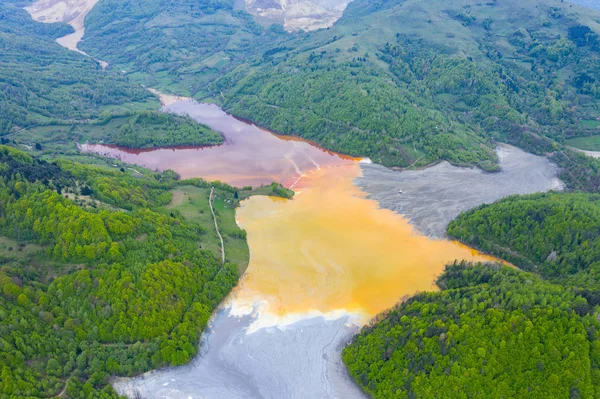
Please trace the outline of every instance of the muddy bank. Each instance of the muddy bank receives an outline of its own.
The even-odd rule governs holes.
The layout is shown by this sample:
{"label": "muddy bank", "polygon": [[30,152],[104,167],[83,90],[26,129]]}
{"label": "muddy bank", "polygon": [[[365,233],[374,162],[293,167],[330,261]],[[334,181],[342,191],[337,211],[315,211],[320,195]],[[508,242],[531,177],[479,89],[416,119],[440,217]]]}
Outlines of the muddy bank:
{"label": "muddy bank", "polygon": [[382,207],[406,216],[417,229],[429,236],[444,237],[446,225],[460,213],[484,203],[490,203],[512,194],[525,194],[562,189],[562,184],[557,176],[558,168],[545,158],[526,153],[520,149],[506,145],[499,145],[497,149],[501,168],[499,173],[485,173],[477,169],[461,168],[455,167],[445,162],[424,170],[397,172],[376,164],[360,164],[364,175],[356,180],[356,184],[370,195],[369,197],[378,201]]}
{"label": "muddy bank", "polygon": [[360,389],[351,382],[340,359],[341,348],[358,329],[351,321],[349,315],[333,320],[317,317],[302,320],[284,327],[268,327],[246,334],[253,321],[253,316],[235,317],[230,315],[228,310],[222,310],[215,317],[209,330],[203,335],[202,354],[188,365],[149,373],[136,379],[114,381],[113,385],[117,391],[130,397],[183,399],[196,398],[219,399],[280,398],[365,398]]}

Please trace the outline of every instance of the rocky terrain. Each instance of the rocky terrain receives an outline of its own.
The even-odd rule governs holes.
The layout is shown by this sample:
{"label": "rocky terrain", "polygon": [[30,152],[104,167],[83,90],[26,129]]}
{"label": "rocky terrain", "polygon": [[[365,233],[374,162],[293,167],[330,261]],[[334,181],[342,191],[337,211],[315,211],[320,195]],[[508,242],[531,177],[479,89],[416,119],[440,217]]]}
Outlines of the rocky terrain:
{"label": "rocky terrain", "polygon": [[267,24],[278,23],[283,25],[287,31],[308,30],[314,30],[329,27],[340,18],[350,0],[246,0],[246,9],[260,21]]}

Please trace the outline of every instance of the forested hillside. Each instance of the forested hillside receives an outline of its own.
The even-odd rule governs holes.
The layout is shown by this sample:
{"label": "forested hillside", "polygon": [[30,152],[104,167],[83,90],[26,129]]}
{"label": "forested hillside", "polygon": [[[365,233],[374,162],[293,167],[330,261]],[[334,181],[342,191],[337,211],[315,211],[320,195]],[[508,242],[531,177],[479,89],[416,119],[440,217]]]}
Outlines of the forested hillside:
{"label": "forested hillside", "polygon": [[166,113],[146,111],[147,112],[138,112],[129,117],[126,122],[117,129],[108,133],[105,142],[129,148],[145,148],[192,145],[197,146],[205,146],[223,144],[223,138],[221,134],[204,125],[196,122],[188,116],[180,116]]}
{"label": "forested hillside", "polygon": [[600,195],[565,193],[548,193],[525,196],[515,196],[507,198],[490,205],[484,205],[462,214],[448,225],[448,232],[450,236],[486,252],[507,260],[523,269],[536,272],[558,283],[600,290]]}
{"label": "forested hillside", "polygon": [[364,329],[343,352],[343,359],[351,374],[362,388],[374,398],[499,398],[596,398],[600,392],[600,323],[586,300],[561,286],[551,284],[534,275],[505,267],[461,264],[449,265],[437,282],[442,292],[418,294],[393,310],[373,326]]}
{"label": "forested hillside", "polygon": [[432,1],[402,0],[383,2],[357,0],[349,4],[343,17],[330,29],[300,36],[268,51],[235,69],[212,85],[213,96],[235,115],[247,118],[284,134],[296,134],[315,141],[328,148],[358,156],[369,156],[374,160],[390,166],[424,165],[443,159],[458,165],[476,165],[490,171],[498,168],[493,141],[505,141],[539,154],[553,152],[565,137],[593,134],[581,121],[600,117],[598,77],[600,73],[600,13],[559,1],[517,0],[482,2],[436,0]]}
{"label": "forested hillside", "polygon": [[[502,398],[597,398],[600,390],[600,195],[584,193],[550,193],[514,196],[463,213],[448,225],[448,235],[466,244],[503,259],[528,272],[496,266],[450,265],[437,282],[442,292],[419,294],[380,317],[373,325],[364,329],[344,351],[344,360],[352,375],[363,389],[375,398],[471,397]],[[577,172],[572,167],[566,173]]]}
{"label": "forested hillside", "polygon": [[[47,398],[64,391],[63,397],[87,399],[117,397],[108,384],[110,375],[129,376],[167,365],[181,365],[192,359],[198,349],[200,335],[212,311],[237,282],[239,268],[228,260],[223,266],[210,249],[217,239],[212,219],[188,218],[176,207],[166,207],[173,199],[172,190],[181,187],[193,187],[207,194],[196,197],[197,209],[208,208],[208,183],[198,179],[178,181],[172,171],[161,174],[147,172],[130,174],[124,169],[107,169],[64,160],[48,163],[8,147],[0,146],[0,391],[4,398]],[[215,182],[217,196],[227,200],[231,207],[219,211],[219,219],[232,218],[236,200],[252,194]],[[225,234],[227,256],[237,240],[245,241],[245,234],[239,228],[227,225]],[[261,190],[265,194],[289,194],[275,185]]]}
{"label": "forested hillside", "polygon": [[267,48],[287,36],[279,24],[268,28],[257,24],[251,15],[234,5],[234,0],[217,0],[203,1],[183,0],[167,2],[158,0],[100,0],[86,18],[86,34],[80,47],[89,54],[110,62],[112,70],[125,71],[129,77],[147,85],[181,95],[193,95],[206,92],[206,84],[252,55],[264,52]]}
{"label": "forested hillside", "polygon": [[114,106],[131,108],[131,103],[136,103],[136,107],[157,108],[159,103],[143,88],[136,84],[129,83],[126,78],[103,72],[98,64],[90,58],[66,49],[56,43],[55,39],[71,32],[73,28],[64,24],[45,24],[34,22],[26,11],[21,8],[31,2],[26,0],[2,0],[0,7],[0,135],[31,125],[50,124],[67,120],[84,120],[96,117],[102,110]]}

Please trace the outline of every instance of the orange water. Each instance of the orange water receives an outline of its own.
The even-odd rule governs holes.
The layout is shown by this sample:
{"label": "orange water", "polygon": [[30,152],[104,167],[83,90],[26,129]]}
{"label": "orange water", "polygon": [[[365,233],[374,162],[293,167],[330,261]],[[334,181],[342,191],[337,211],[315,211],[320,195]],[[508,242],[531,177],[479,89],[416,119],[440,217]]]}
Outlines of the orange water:
{"label": "orange water", "polygon": [[201,177],[211,180],[217,179],[238,186],[268,184],[275,180],[295,189],[296,195],[293,200],[263,197],[253,197],[245,201],[237,213],[238,223],[247,230],[251,257],[249,266],[234,296],[240,303],[251,304],[264,301],[268,310],[280,316],[316,310],[325,313],[342,309],[359,312],[368,318],[395,304],[403,297],[422,291],[435,289],[434,281],[446,264],[456,259],[479,260],[490,259],[469,248],[447,240],[432,240],[416,232],[405,218],[390,211],[381,209],[352,183],[361,174],[358,160],[327,151],[303,140],[282,137],[228,115],[216,106],[187,101],[182,101],[164,108],[170,112],[185,113],[223,133],[226,144],[207,148],[180,148],[149,150],[134,150],[105,146],[83,146],[84,150],[102,153],[155,169],[173,169],[183,177]]}
{"label": "orange water", "polygon": [[490,259],[465,246],[446,240],[433,240],[417,233],[405,218],[390,211],[381,209],[375,201],[369,200],[352,182],[361,173],[358,163],[352,165],[324,168],[308,173],[296,186],[297,196],[292,200],[263,197],[253,197],[243,203],[237,214],[239,224],[247,231],[251,257],[247,274],[236,294],[236,300],[252,302],[262,298],[267,304],[267,309],[280,315],[316,310],[324,313],[339,309],[359,312],[367,316],[373,316],[398,302],[402,297],[421,291],[435,289],[434,280],[443,271],[444,265],[456,259],[464,259],[476,261]]}

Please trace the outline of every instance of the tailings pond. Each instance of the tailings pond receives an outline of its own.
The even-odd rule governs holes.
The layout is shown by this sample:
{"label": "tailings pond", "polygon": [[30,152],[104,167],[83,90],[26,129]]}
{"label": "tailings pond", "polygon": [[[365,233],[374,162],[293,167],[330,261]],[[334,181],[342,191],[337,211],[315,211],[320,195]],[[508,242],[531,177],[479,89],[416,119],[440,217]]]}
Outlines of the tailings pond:
{"label": "tailings pond", "polygon": [[124,161],[160,170],[171,169],[183,176],[219,180],[238,186],[267,184],[277,180],[297,192],[293,200],[254,196],[243,202],[236,215],[239,225],[247,231],[251,262],[239,284],[213,318],[203,337],[199,355],[187,366],[155,371],[139,377],[114,381],[116,390],[131,397],[156,398],[362,398],[362,394],[347,375],[340,358],[341,349],[354,333],[372,317],[409,295],[425,290],[435,290],[433,282],[447,263],[456,259],[485,260],[489,258],[469,248],[443,238],[443,227],[448,220],[464,208],[492,201],[508,194],[542,191],[560,187],[554,166],[545,160],[509,147],[499,148],[503,173],[485,174],[476,170],[455,168],[445,163],[421,172],[396,172],[324,150],[307,142],[279,136],[228,115],[217,107],[186,100],[164,107],[166,112],[185,113],[225,135],[225,144],[217,147],[134,151],[104,146],[82,146],[86,150],[116,157]]}

